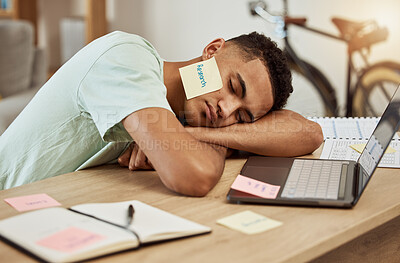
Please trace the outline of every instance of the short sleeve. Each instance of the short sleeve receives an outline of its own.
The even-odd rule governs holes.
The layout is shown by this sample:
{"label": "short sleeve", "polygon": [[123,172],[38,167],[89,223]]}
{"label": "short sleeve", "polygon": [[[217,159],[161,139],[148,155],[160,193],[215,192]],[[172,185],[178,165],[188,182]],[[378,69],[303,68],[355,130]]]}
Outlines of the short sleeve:
{"label": "short sleeve", "polygon": [[85,76],[79,88],[78,95],[78,103],[82,112],[90,115],[104,141],[112,142],[121,142],[132,141],[131,137],[126,131],[121,122],[126,117],[134,112],[145,108],[154,107],[164,108],[172,112],[169,104],[166,98],[166,90],[163,80],[162,60],[148,47],[134,43],[127,43],[113,46],[100,56]]}

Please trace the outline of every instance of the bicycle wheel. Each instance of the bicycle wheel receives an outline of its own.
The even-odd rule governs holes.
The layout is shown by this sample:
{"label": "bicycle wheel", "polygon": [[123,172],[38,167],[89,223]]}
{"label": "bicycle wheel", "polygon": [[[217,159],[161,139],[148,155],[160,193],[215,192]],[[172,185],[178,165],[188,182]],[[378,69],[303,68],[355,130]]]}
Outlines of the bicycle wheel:
{"label": "bicycle wheel", "polygon": [[[303,67],[301,67],[296,63],[292,61],[289,56],[289,63],[291,68],[296,72],[300,74],[306,78],[318,95],[319,98],[323,105],[324,111],[323,116],[338,116],[337,110],[338,106],[337,105],[337,101],[335,91],[331,84],[321,71],[311,64],[303,60],[301,62]],[[313,107],[314,102],[309,106]],[[305,97],[303,93],[301,97]]]}
{"label": "bicycle wheel", "polygon": [[392,62],[381,62],[371,66],[363,72],[356,85],[352,103],[352,115],[361,117],[364,116],[381,116],[396,89],[400,83],[400,64]]}

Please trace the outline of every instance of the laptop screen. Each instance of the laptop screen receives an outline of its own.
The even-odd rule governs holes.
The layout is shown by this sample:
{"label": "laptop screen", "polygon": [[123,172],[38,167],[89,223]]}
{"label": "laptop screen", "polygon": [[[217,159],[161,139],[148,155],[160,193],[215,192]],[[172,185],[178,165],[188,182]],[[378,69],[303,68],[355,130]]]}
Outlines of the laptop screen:
{"label": "laptop screen", "polygon": [[384,152],[389,145],[395,133],[398,131],[400,122],[400,91],[399,86],[393,96],[390,102],[382,116],[378,124],[365,147],[358,160],[358,162],[362,169],[362,175],[360,174],[358,189],[359,193],[357,194],[361,194],[371,176],[375,170],[384,153]]}

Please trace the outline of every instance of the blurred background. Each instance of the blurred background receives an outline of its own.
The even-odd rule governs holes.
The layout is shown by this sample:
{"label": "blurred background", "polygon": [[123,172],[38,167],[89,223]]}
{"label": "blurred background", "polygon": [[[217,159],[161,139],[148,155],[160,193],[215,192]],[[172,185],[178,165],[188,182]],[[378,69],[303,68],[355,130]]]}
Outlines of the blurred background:
{"label": "blurred background", "polygon": [[[141,35],[152,43],[164,59],[173,61],[186,60],[200,55],[204,46],[214,39],[220,37],[227,39],[238,35],[255,31],[261,32],[270,37],[282,47],[282,41],[274,32],[275,27],[260,18],[249,14],[249,0],[105,0],[105,31],[110,32],[116,30],[120,30]],[[334,16],[356,21],[375,19],[380,25],[388,27],[389,35],[388,40],[371,47],[371,62],[386,60],[400,61],[400,0],[327,0],[323,1],[313,0],[289,0],[289,14],[293,16],[304,16],[308,18],[307,24],[334,34],[339,34],[330,19]],[[88,13],[88,4],[96,6],[96,0],[36,0],[37,22],[37,45],[47,50],[47,59],[50,73],[58,69],[79,45],[85,45],[85,23],[78,24],[81,18],[83,22]],[[296,52],[323,72],[335,88],[339,104],[339,109],[343,112],[346,81],[347,48],[344,43],[324,37],[294,26],[289,32]],[[323,112],[314,89],[300,77],[295,76],[293,83],[295,90],[289,101],[287,108],[293,109],[307,116],[321,116]],[[282,13],[282,0],[266,0],[269,12]],[[94,22],[102,11],[98,14],[94,13]],[[75,34],[75,43],[67,43],[73,40]],[[66,45],[71,45],[70,51]],[[81,34],[81,39],[76,33]]]}

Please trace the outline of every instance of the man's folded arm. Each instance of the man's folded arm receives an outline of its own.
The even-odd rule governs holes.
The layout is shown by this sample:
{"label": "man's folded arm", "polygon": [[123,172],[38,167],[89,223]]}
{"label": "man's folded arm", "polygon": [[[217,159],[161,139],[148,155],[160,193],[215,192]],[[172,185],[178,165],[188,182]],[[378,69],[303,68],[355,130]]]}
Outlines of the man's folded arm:
{"label": "man's folded arm", "polygon": [[223,172],[226,152],[226,148],[200,141],[190,134],[185,129],[171,112],[165,109],[159,108],[147,108],[131,114],[122,121],[123,125],[135,142],[148,158],[160,177],[162,181],[169,189],[182,194],[194,196],[204,196],[215,186]]}
{"label": "man's folded arm", "polygon": [[323,141],[323,136],[321,128],[317,123],[308,120],[295,112],[288,110],[278,110],[270,113],[253,123],[242,123],[220,128],[190,127],[185,127],[191,134],[200,140],[224,146],[229,148],[246,151],[267,156],[281,156],[286,157],[303,155],[311,153],[319,147]]}

